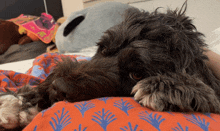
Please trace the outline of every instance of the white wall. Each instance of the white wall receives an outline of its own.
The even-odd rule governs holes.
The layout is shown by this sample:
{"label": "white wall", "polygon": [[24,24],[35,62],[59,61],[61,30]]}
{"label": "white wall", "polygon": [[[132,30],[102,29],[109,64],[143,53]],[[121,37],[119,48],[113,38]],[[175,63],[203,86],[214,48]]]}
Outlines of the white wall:
{"label": "white wall", "polygon": [[83,0],[62,0],[62,4],[64,16],[67,17],[73,12],[76,11],[83,9],[84,5],[83,7]]}
{"label": "white wall", "polygon": [[[199,31],[207,35],[212,31],[220,27],[220,0],[188,0],[187,5],[188,7],[186,13],[188,15],[192,18],[194,19],[194,23]],[[172,9],[176,9],[177,7],[180,9],[185,0],[153,0],[142,3],[132,4],[133,6],[147,10],[151,11],[157,8],[158,7],[165,7],[165,10],[168,6],[169,7]]]}

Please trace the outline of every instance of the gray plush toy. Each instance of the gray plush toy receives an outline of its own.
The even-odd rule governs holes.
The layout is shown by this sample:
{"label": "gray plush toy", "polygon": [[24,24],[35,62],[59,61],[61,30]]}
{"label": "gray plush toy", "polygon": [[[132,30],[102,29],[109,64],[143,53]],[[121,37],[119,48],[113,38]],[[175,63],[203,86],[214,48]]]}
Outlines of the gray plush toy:
{"label": "gray plush toy", "polygon": [[55,37],[56,41],[56,45],[60,53],[66,53],[79,52],[83,49],[91,47],[94,47],[101,37],[105,31],[111,27],[120,23],[123,19],[122,15],[123,15],[125,10],[129,8],[135,8],[129,5],[117,2],[105,2],[103,3],[97,4],[91,7],[89,7],[80,11],[75,12],[71,13],[71,14],[63,24],[59,27]]}

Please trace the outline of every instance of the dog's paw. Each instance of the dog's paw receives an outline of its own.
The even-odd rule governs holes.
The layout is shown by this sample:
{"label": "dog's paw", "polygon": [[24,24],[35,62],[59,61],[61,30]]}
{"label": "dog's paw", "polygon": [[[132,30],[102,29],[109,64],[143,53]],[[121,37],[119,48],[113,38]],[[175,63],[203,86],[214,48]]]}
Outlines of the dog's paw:
{"label": "dog's paw", "polygon": [[180,76],[173,77],[162,75],[157,75],[159,76],[155,76],[144,79],[140,81],[133,87],[132,94],[135,94],[134,97],[135,100],[139,101],[139,103],[146,107],[153,109],[151,110],[162,111],[166,111],[187,112],[205,112],[220,113],[220,103],[218,99],[215,94],[214,90],[212,89],[201,81],[200,79],[192,77],[187,76],[183,76],[179,77]]}
{"label": "dog's paw", "polygon": [[151,77],[144,79],[140,81],[134,86],[132,90],[132,94],[136,94],[134,95],[134,99],[144,106],[149,108],[153,110],[162,111],[164,110],[165,106],[163,102],[163,101],[166,96],[165,89],[165,85],[173,85],[174,83],[171,79],[161,76],[154,76],[152,77]]}
{"label": "dog's paw", "polygon": [[9,94],[5,94],[0,96],[0,126],[1,126],[7,129],[11,129],[15,128],[19,126],[19,114],[20,108],[22,104],[22,101],[18,99],[18,98],[13,95]]}
{"label": "dog's paw", "polygon": [[32,121],[33,117],[37,115],[38,111],[36,106],[32,106],[28,103],[24,103],[23,101],[23,97],[18,95],[16,96],[12,94],[11,94],[4,93],[0,94],[0,127],[2,127],[6,129],[12,129],[20,127],[23,127],[30,123]]}

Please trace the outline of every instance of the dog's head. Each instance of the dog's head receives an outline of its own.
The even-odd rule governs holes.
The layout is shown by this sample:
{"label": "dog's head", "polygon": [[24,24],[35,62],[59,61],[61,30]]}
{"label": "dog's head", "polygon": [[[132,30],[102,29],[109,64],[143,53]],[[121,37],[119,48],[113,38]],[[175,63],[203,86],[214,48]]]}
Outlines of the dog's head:
{"label": "dog's head", "polygon": [[[125,19],[122,23],[107,30],[98,45],[99,46],[97,54],[102,55],[106,57],[110,57],[118,55],[123,56],[129,56],[123,54],[125,53],[132,52],[132,56],[139,58],[140,56],[145,60],[141,60],[149,62],[145,64],[158,65],[155,69],[163,70],[165,66],[162,67],[162,69],[157,67],[162,65],[169,65],[170,70],[175,71],[181,70],[184,68],[186,69],[193,60],[194,59],[199,56],[200,57],[203,51],[202,47],[206,46],[202,38],[203,34],[197,31],[195,26],[193,25],[192,21],[189,17],[185,15],[185,10],[169,10],[165,13],[159,13],[158,9],[151,13],[131,8],[133,9],[128,9],[125,15]],[[152,62],[153,64],[148,63]]]}
{"label": "dog's head", "polygon": [[128,9],[125,15],[125,19],[122,23],[107,30],[97,45],[99,46],[98,50],[94,58],[97,58],[101,56],[108,57],[114,57],[118,59],[118,64],[120,68],[121,75],[122,81],[127,81],[130,79],[137,81],[150,76],[154,76],[158,74],[169,72],[192,72],[196,66],[195,60],[200,59],[206,59],[206,56],[203,55],[203,47],[207,45],[202,40],[203,34],[197,31],[190,18],[185,15],[186,8],[186,4],[179,10],[169,10],[165,13],[158,12],[158,9],[151,13],[132,8],[133,9]]}

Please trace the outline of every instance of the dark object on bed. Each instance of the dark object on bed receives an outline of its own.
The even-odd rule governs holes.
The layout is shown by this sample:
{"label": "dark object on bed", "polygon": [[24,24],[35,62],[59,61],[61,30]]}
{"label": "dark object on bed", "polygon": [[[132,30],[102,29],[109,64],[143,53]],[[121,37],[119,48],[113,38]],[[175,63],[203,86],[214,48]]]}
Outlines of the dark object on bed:
{"label": "dark object on bed", "polygon": [[41,54],[46,52],[46,48],[50,45],[44,43],[41,41],[32,42],[32,39],[25,34],[21,35],[18,30],[19,26],[10,21],[0,20],[0,64],[18,61],[22,60],[31,59],[36,57]]}
{"label": "dark object on bed", "polygon": [[25,34],[20,34],[18,30],[19,28],[19,26],[10,21],[2,20],[0,18],[0,55],[4,54],[8,49],[11,45],[17,44],[21,45],[26,44],[32,42],[32,39],[28,36]]}
{"label": "dark object on bed", "polygon": [[0,55],[0,64],[2,64],[6,63],[19,61],[23,60],[32,59],[46,52],[46,48],[53,43],[49,44],[46,44],[41,41],[34,41],[36,42],[32,42],[24,45],[20,45],[16,44],[9,47],[9,48],[4,54]]}
{"label": "dark object on bed", "polygon": [[[1,0],[0,3],[0,19],[9,19],[18,17],[21,14],[37,16],[41,16],[41,13],[45,12],[44,0]],[[45,45],[41,42],[33,42],[33,44],[21,45],[23,46],[15,45],[11,46],[6,52],[5,54],[0,55],[0,64],[17,61],[34,58],[39,55],[43,53],[45,53],[47,45]],[[52,15],[54,18],[56,20],[63,16],[63,12],[62,7],[61,0],[46,0],[48,13]],[[12,44],[18,44],[16,42]],[[40,43],[38,44],[35,43]]]}
{"label": "dark object on bed", "polygon": [[[44,4],[44,0],[1,0],[0,3],[0,18],[3,19],[9,19],[18,17],[21,14],[30,15],[39,16],[42,14],[40,13],[46,12],[45,9]],[[47,8],[49,14],[51,14],[54,18],[56,20],[61,17],[63,16],[63,12],[62,7],[61,0],[46,0]]]}
{"label": "dark object on bed", "polygon": [[7,21],[3,20],[0,19],[0,55],[4,53],[10,46],[16,43],[18,43],[19,39],[23,36],[19,34],[18,29],[19,27],[15,24],[12,22]]}
{"label": "dark object on bed", "polygon": [[[86,100],[99,97],[110,96],[130,96],[135,93],[134,98],[142,104],[147,107],[157,111],[195,112],[202,112],[220,113],[220,104],[219,100],[220,96],[220,82],[212,73],[208,68],[205,62],[208,58],[203,53],[203,49],[207,45],[203,42],[202,33],[198,32],[193,24],[191,19],[185,16],[186,4],[184,4],[180,11],[174,11],[168,10],[167,13],[159,13],[157,10],[151,13],[147,12],[142,12],[137,9],[132,8],[128,10],[124,21],[120,24],[107,30],[97,45],[99,47],[96,54],[91,61],[75,63],[69,58],[58,64],[46,80],[37,87],[32,89],[27,86],[23,87],[15,96],[23,98],[30,103],[23,102],[22,106],[29,110],[31,108],[42,110],[47,108],[57,101],[66,100],[72,102]],[[19,116],[22,118],[33,115],[27,111],[25,115]],[[20,108],[20,106],[15,106],[11,108]],[[8,124],[17,124],[15,123],[10,123],[10,119]],[[29,123],[28,117],[26,122]]]}

